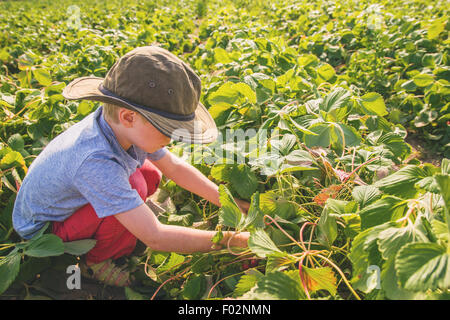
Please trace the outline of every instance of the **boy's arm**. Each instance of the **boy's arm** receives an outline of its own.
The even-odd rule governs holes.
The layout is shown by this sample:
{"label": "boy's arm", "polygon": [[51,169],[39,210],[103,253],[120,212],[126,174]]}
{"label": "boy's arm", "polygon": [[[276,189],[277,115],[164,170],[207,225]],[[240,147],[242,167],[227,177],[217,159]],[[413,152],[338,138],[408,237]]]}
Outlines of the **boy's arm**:
{"label": "boy's arm", "polygon": [[[167,152],[165,156],[159,160],[155,161],[152,161],[165,176],[173,181],[178,185],[183,188],[198,195],[220,207],[219,195],[218,186],[210,180],[197,169],[191,165],[169,152]],[[247,212],[249,208],[249,203],[239,199],[235,199],[236,202],[243,211]]]}
{"label": "boy's arm", "polygon": [[[216,232],[171,225],[162,224],[145,203],[136,208],[122,213],[115,215],[119,222],[146,245],[152,249],[157,251],[174,252],[188,254],[196,252],[206,252],[214,250],[212,247],[213,243],[210,241]],[[230,237],[233,236],[230,242],[230,246],[239,247],[247,247],[247,243],[249,236],[249,232],[244,232],[236,234],[233,232],[224,232],[224,237],[220,244],[226,246]]]}

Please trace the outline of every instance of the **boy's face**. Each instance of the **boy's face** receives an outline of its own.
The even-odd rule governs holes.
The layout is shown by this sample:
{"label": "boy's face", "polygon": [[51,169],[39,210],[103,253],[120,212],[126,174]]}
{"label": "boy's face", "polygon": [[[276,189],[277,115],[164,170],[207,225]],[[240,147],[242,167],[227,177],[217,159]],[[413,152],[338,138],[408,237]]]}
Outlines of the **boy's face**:
{"label": "boy's face", "polygon": [[119,120],[121,125],[119,130],[121,137],[118,137],[119,142],[126,151],[132,144],[147,152],[150,153],[154,152],[169,144],[171,139],[163,134],[141,115],[137,112],[122,108],[119,110]]}

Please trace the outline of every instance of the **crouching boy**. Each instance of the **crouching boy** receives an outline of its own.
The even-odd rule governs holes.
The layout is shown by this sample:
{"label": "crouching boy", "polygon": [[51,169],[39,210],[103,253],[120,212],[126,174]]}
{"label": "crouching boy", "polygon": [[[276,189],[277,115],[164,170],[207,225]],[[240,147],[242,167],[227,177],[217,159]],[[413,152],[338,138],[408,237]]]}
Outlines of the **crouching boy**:
{"label": "crouching boy", "polygon": [[[66,99],[85,99],[103,102],[103,106],[52,140],[31,165],[16,198],[13,214],[13,225],[18,234],[27,240],[34,236],[48,221],[52,221],[52,232],[65,241],[93,238],[97,240],[95,247],[89,251],[83,259],[82,270],[110,285],[125,286],[130,284],[130,272],[116,265],[113,261],[129,254],[135,249],[137,238],[153,250],[182,253],[205,252],[212,250],[212,238],[216,232],[162,224],[144,201],[155,192],[163,175],[180,186],[220,206],[218,187],[195,168],[167,151],[166,146],[173,140],[201,144],[213,142],[217,137],[217,129],[212,118],[206,109],[199,101],[201,89],[200,79],[190,67],[168,51],[155,46],[147,46],[134,49],[123,56],[109,70],[105,78],[85,77],[75,79],[64,89],[63,94]],[[228,232],[221,243],[225,244],[231,236],[230,246],[246,247],[249,234]],[[249,205],[246,201],[235,199],[245,213]]]}

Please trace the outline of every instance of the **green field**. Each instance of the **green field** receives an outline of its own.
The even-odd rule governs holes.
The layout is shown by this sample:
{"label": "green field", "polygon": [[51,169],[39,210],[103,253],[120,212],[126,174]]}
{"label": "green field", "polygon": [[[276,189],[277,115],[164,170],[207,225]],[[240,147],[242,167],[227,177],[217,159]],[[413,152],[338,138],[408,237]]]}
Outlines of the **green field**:
{"label": "green field", "polygon": [[[447,1],[325,1],[200,0],[192,1],[46,1],[0,1],[0,299],[191,299],[328,299],[332,300],[379,299],[450,299],[450,115],[449,6]],[[202,102],[208,109],[224,137],[238,131],[252,134],[243,145],[230,141],[200,147],[171,143],[170,150],[189,161],[220,186],[222,209],[164,179],[156,199],[167,210],[158,217],[163,223],[216,230],[218,239],[223,230],[251,231],[248,251],[233,252],[230,248],[212,253],[187,255],[143,250],[135,258],[137,284],[125,289],[99,289],[93,284],[84,291],[64,292],[67,266],[77,262],[78,256],[90,248],[90,241],[66,245],[48,230],[25,242],[13,231],[11,215],[15,197],[30,164],[51,139],[102,105],[95,101],[66,101],[60,92],[75,78],[92,75],[102,78],[119,57],[137,47],[156,44],[164,47],[192,66],[202,79]],[[252,201],[248,216],[242,216],[231,196]],[[225,149],[242,160],[238,163],[219,163]]]}

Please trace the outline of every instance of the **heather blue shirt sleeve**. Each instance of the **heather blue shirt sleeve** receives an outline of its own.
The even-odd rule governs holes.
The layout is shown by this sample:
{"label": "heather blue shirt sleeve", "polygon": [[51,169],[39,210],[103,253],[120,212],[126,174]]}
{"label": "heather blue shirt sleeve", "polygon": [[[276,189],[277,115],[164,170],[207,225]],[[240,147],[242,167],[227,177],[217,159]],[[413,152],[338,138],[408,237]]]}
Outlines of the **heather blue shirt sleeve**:
{"label": "heather blue shirt sleeve", "polygon": [[74,185],[85,198],[93,207],[99,218],[101,218],[133,209],[144,203],[137,191],[131,188],[126,170],[115,160],[99,154],[94,154],[85,159],[78,169],[74,177]]}

